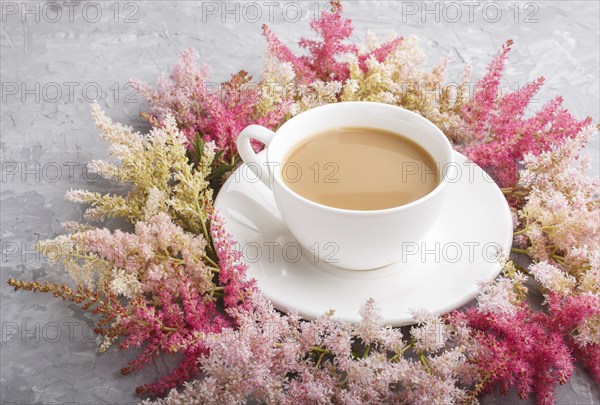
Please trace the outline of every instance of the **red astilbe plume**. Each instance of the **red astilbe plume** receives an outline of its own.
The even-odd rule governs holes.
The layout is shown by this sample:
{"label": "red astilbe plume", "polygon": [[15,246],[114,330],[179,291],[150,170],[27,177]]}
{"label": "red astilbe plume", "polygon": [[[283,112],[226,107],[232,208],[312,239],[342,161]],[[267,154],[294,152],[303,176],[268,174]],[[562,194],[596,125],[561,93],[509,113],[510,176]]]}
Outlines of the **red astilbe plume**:
{"label": "red astilbe plume", "polygon": [[361,53],[357,45],[352,43],[346,43],[353,31],[351,19],[342,17],[342,6],[340,0],[334,0],[330,2],[331,12],[323,11],[320,17],[311,21],[310,26],[317,34],[319,39],[300,38],[298,42],[299,46],[308,51],[308,55],[297,56],[277,38],[267,25],[263,25],[263,32],[268,44],[269,52],[281,62],[287,62],[291,64],[294,70],[298,84],[309,84],[317,80],[325,81],[337,81],[344,82],[349,76],[349,70],[348,63],[339,60],[342,55],[349,54],[354,54],[357,58],[362,69],[366,71],[366,60],[374,56],[380,63],[389,55],[403,39],[397,38],[387,42],[376,49],[366,53]]}
{"label": "red astilbe plume", "polygon": [[540,89],[545,79],[541,77],[515,91],[502,95],[500,89],[500,83],[506,60],[512,44],[510,39],[489,65],[486,75],[476,83],[472,101],[466,104],[463,109],[463,118],[479,142],[464,147],[464,152],[474,161],[481,166],[503,187],[513,187],[517,181],[518,163],[526,153],[538,155],[567,138],[573,138],[587,125],[591,124],[591,117],[578,122],[562,105],[562,97],[557,97],[551,100],[538,111],[529,117],[526,116],[527,109],[531,104],[534,96]]}
{"label": "red astilbe plume", "polygon": [[252,300],[248,297],[257,290],[256,281],[247,277],[247,264],[243,261],[242,254],[236,245],[230,234],[225,231],[223,220],[216,214],[211,217],[211,233],[219,263],[220,270],[219,275],[219,281],[223,288],[223,301],[226,309],[239,309],[250,312],[253,308]]}
{"label": "red astilbe plume", "polygon": [[573,332],[583,325],[587,321],[591,319],[600,317],[600,296],[589,293],[585,293],[563,297],[554,292],[551,292],[545,296],[550,308],[548,320],[549,325],[548,327],[562,332],[577,359],[581,360],[586,368],[592,375],[598,384],[600,384],[600,344],[592,342],[581,342]]}
{"label": "red astilbe plume", "polygon": [[199,355],[206,352],[201,340],[196,339],[199,335],[207,333],[218,333],[222,328],[231,326],[229,319],[217,311],[215,301],[208,299],[193,286],[185,276],[179,281],[178,291],[161,291],[150,301],[144,298],[132,300],[133,311],[126,318],[121,318],[120,327],[127,331],[124,335],[124,340],[119,346],[120,350],[135,347],[144,347],[141,355],[121,370],[122,374],[128,374],[141,367],[162,352],[179,352],[183,354],[183,358],[179,365],[166,376],[159,378],[156,382],[137,387],[136,392],[140,394],[150,394],[154,396],[164,395],[171,389],[190,379],[199,370],[197,360]]}
{"label": "red astilbe plume", "polygon": [[485,382],[484,392],[497,387],[504,393],[515,386],[520,398],[527,398],[534,393],[541,404],[553,404],[554,388],[557,384],[564,384],[573,372],[573,358],[560,330],[549,328],[547,315],[535,312],[525,304],[521,304],[514,313],[493,313],[475,308],[469,308],[465,312],[455,311],[449,319],[453,322],[464,322],[478,333],[477,338],[482,348],[478,357],[474,360],[478,365]]}

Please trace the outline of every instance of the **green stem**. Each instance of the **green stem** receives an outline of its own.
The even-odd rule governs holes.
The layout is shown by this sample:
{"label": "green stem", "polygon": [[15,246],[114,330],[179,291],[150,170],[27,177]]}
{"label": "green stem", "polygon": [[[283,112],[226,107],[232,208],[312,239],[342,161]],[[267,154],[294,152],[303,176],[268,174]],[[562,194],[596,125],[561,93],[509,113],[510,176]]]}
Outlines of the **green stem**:
{"label": "green stem", "polygon": [[325,352],[321,352],[319,356],[316,364],[316,368],[320,368],[319,367],[321,363],[323,358],[326,354]]}
{"label": "green stem", "polygon": [[[177,258],[167,255],[160,254],[156,254],[155,257],[164,260],[171,260],[181,265],[185,265],[185,261],[182,259]],[[207,266],[211,271],[215,273],[219,273],[220,269],[218,265],[211,259],[207,256],[202,257],[211,265]]]}
{"label": "green stem", "polygon": [[330,354],[331,355],[333,354],[330,350],[322,348],[319,346],[313,346],[309,349],[312,351],[318,352],[326,354]]}
{"label": "green stem", "polygon": [[516,263],[513,263],[516,269],[526,274],[531,276],[530,272],[525,268],[521,266]]}
{"label": "green stem", "polygon": [[[211,239],[208,232],[206,225],[206,218],[201,213],[201,221],[202,231],[205,238],[207,242],[207,247],[212,250]],[[197,203],[197,208],[200,213],[200,208]]]}
{"label": "green stem", "polygon": [[213,247],[212,244],[212,239],[209,234],[206,224],[207,219],[197,200],[195,201],[196,209],[200,217],[202,232],[206,240],[207,244],[207,248],[209,252],[209,256],[211,253],[216,259],[216,252]]}
{"label": "green stem", "polygon": [[206,260],[212,267],[216,272],[220,272],[220,269],[217,263],[211,259],[208,255],[204,255],[204,257]]}
{"label": "green stem", "polygon": [[369,344],[365,350],[362,356],[362,359],[365,359],[368,355],[370,351],[371,347]]}
{"label": "green stem", "polygon": [[[414,349],[417,354],[422,364],[426,371],[426,372],[430,374],[430,372],[427,360],[422,352],[422,351]],[[415,342],[411,334],[410,337],[410,345],[414,347]]]}
{"label": "green stem", "polygon": [[529,253],[526,249],[514,248],[515,247],[511,248],[511,251],[515,253],[525,254],[529,254]]}
{"label": "green stem", "polygon": [[528,231],[528,228],[524,228],[519,231],[514,232],[513,235],[513,236],[517,236],[523,234],[527,231]]}
{"label": "green stem", "polygon": [[396,361],[408,350],[413,347],[413,345],[412,343],[408,343],[400,352],[397,352],[391,359],[390,357],[390,362],[392,362]]}
{"label": "green stem", "polygon": [[526,196],[528,193],[525,191],[516,189],[512,187],[508,187],[510,188],[502,188],[500,189],[504,195],[509,195]]}
{"label": "green stem", "polygon": [[430,374],[430,372],[427,359],[421,351],[418,351],[417,353],[421,362],[424,367],[426,371],[426,372]]}
{"label": "green stem", "polygon": [[171,260],[179,264],[185,264],[185,262],[183,259],[179,259],[168,255],[158,254],[156,254],[155,257],[164,260]]}

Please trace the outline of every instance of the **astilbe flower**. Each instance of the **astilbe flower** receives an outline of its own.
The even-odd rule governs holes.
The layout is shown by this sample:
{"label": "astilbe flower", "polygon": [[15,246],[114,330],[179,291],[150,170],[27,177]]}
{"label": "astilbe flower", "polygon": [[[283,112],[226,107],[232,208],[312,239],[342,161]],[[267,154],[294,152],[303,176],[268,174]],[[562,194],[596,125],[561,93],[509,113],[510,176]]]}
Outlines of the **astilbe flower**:
{"label": "astilbe flower", "polygon": [[[331,311],[312,321],[303,321],[293,312],[286,315],[274,310],[271,303],[256,289],[247,297],[253,304],[247,307],[238,306],[227,311],[236,321],[239,328],[202,336],[208,351],[200,356],[204,378],[188,383],[182,391],[173,390],[168,396],[155,402],[160,404],[217,403],[245,403],[249,398],[266,403],[299,404],[320,403],[353,404],[405,403],[418,404],[442,403],[446,404],[457,403],[468,398],[465,388],[471,385],[478,376],[478,370],[469,359],[481,350],[470,338],[472,330],[458,320],[446,326],[446,337],[439,348],[446,347],[435,355],[418,350],[420,359],[416,361],[405,356],[413,349],[413,344],[403,341],[401,331],[384,325],[374,300],[367,301],[360,311],[362,320],[355,325],[333,320]],[[429,322],[443,322],[440,318],[428,315],[421,319],[423,327],[430,328]]]}
{"label": "astilbe flower", "polygon": [[517,387],[520,398],[527,398],[531,393],[535,393],[540,403],[552,403],[554,387],[567,381],[573,370],[573,359],[561,333],[545,325],[545,319],[541,319],[540,313],[535,313],[523,303],[513,315],[484,312],[476,308],[470,308],[463,312],[455,312],[454,317],[458,319],[464,319],[471,328],[481,332],[482,336],[478,341],[484,348],[476,359],[488,388],[499,386],[502,392],[507,392],[510,387]]}
{"label": "astilbe flower", "polygon": [[502,94],[500,90],[500,82],[505,63],[512,44],[509,40],[488,67],[487,73],[476,83],[473,99],[463,107],[463,116],[468,126],[480,141],[464,148],[464,152],[474,161],[486,170],[498,183],[501,187],[513,187],[517,181],[518,163],[527,153],[536,156],[566,139],[574,138],[586,125],[591,123],[591,117],[578,121],[562,106],[562,97],[556,97],[530,116],[526,116],[527,108],[545,79],[539,78],[515,91]]}
{"label": "astilbe flower", "polygon": [[568,255],[566,260],[552,260],[552,264],[545,261],[534,263],[529,267],[529,271],[542,286],[544,290],[544,296],[549,308],[548,314],[537,314],[541,319],[540,323],[545,324],[549,331],[557,331],[563,336],[564,340],[577,359],[581,360],[599,384],[600,382],[600,318],[600,267],[597,260],[598,253],[597,247],[593,254],[588,254],[585,260],[579,262],[580,267],[575,263],[569,262]]}
{"label": "astilbe flower", "polygon": [[308,51],[307,55],[297,56],[285,45],[281,42],[267,26],[263,24],[263,32],[268,44],[270,54],[274,56],[280,62],[289,63],[295,73],[295,77],[299,85],[307,85],[318,80],[324,82],[333,81],[344,82],[349,76],[349,64],[341,58],[351,55],[355,56],[361,68],[367,70],[365,62],[371,58],[382,62],[393,49],[401,43],[402,38],[394,38],[389,41],[366,52],[362,52],[356,44],[347,42],[353,31],[352,20],[342,17],[342,6],[339,0],[330,1],[331,12],[323,11],[320,16],[311,21],[310,26],[318,35],[319,39],[300,38],[298,42],[299,46]]}
{"label": "astilbe flower", "polygon": [[86,219],[99,221],[109,217],[120,217],[132,223],[147,219],[159,211],[165,211],[183,228],[196,234],[203,233],[207,240],[209,236],[204,232],[212,206],[212,190],[207,179],[215,153],[214,144],[205,143],[201,160],[196,164],[189,162],[185,150],[186,140],[171,116],[166,117],[162,126],[153,128],[149,134],[141,134],[126,126],[114,122],[104,114],[95,102],[92,106],[92,116],[102,138],[109,143],[109,154],[120,161],[116,164],[99,161],[93,161],[88,164],[89,170],[115,182],[128,186],[129,190],[126,195],[103,194],[86,190],[72,190],[65,195],[67,200],[91,205],[85,212]]}
{"label": "astilbe flower", "polygon": [[[213,346],[206,339],[227,339],[227,332],[244,326],[236,315],[240,310],[249,311],[254,307],[248,296],[254,289],[254,282],[246,279],[246,265],[240,261],[240,255],[229,235],[224,230],[222,220],[214,214],[211,218],[211,231],[219,264],[218,269],[210,269],[218,272],[218,284],[212,284],[207,291],[195,279],[196,274],[192,265],[182,264],[185,271],[178,274],[171,273],[161,284],[153,286],[153,293],[159,297],[153,301],[146,299],[133,300],[130,305],[135,307],[134,316],[129,320],[133,327],[121,317],[117,326],[128,331],[120,347],[124,349],[144,343],[144,352],[138,359],[121,371],[127,374],[149,360],[158,351],[181,352],[184,356],[179,366],[168,375],[155,382],[138,388],[138,394],[164,395],[173,388],[191,379],[201,367],[208,368],[202,362]],[[183,240],[179,240],[184,261],[191,252],[186,253],[188,249],[197,251],[193,245]],[[165,288],[165,282],[174,284],[173,288]],[[221,303],[224,313],[217,308],[217,302]],[[231,342],[221,341],[230,347]],[[210,276],[202,281],[213,280]],[[141,324],[142,328],[135,328]]]}
{"label": "astilbe flower", "polygon": [[119,230],[111,231],[105,228],[92,228],[38,243],[38,248],[53,262],[62,261],[74,281],[91,289],[101,286],[108,285],[112,293],[132,298],[164,288],[174,290],[178,283],[176,275],[186,272],[195,285],[203,291],[214,287],[211,278],[211,271],[217,269],[206,264],[212,260],[206,254],[207,243],[202,235],[196,235],[186,232],[180,227],[174,224],[169,216],[161,211],[146,222],[139,221],[135,225],[135,233],[129,233]]}
{"label": "astilbe flower", "polygon": [[585,363],[597,380],[598,368],[596,361],[599,357],[598,332],[592,325],[597,325],[600,308],[600,295],[577,290],[576,279],[550,264],[542,262],[531,265],[529,272],[548,290],[545,295],[548,306],[548,313],[534,311],[527,303],[523,291],[526,276],[516,270],[514,263],[506,262],[504,274],[496,282],[486,283],[477,299],[478,305],[464,311],[455,311],[446,318],[450,324],[466,324],[470,329],[471,336],[479,349],[470,360],[478,366],[478,371],[483,378],[474,392],[481,393],[498,386],[503,393],[515,386],[521,398],[525,398],[534,393],[540,403],[548,404],[553,403],[554,387],[567,381],[574,368],[574,354]]}
{"label": "astilbe flower", "polygon": [[558,293],[550,292],[546,297],[551,315],[548,320],[549,327],[562,332],[576,357],[582,361],[594,378],[600,385],[600,296],[596,294],[585,292],[562,298]]}
{"label": "astilbe flower", "polygon": [[216,214],[211,217],[211,235],[218,260],[220,270],[219,273],[219,282],[223,287],[223,299],[226,309],[231,310],[238,307],[249,312],[252,308],[252,301],[247,298],[256,288],[254,279],[246,280],[246,274],[247,266],[243,260],[241,252],[237,248],[232,236],[225,231],[223,220]]}
{"label": "astilbe flower", "polygon": [[[470,140],[471,132],[462,119],[462,107],[467,100],[465,81],[469,81],[470,67],[466,67],[462,82],[458,83],[446,83],[446,72],[449,56],[444,57],[438,66],[429,71],[421,68],[426,56],[419,47],[417,37],[409,37],[402,40],[382,61],[372,57],[366,60],[363,68],[361,62],[356,58],[350,59],[350,75],[344,84],[343,91],[340,96],[340,101],[371,101],[397,105],[418,113],[429,119],[441,128],[449,139],[455,142],[465,143]],[[374,35],[368,35],[367,42],[370,49],[376,49],[378,43]]]}
{"label": "astilbe flower", "polygon": [[192,49],[187,49],[181,54],[168,79],[158,78],[155,89],[137,79],[130,80],[136,88],[150,103],[152,115],[148,117],[154,125],[161,126],[166,116],[173,116],[178,126],[187,138],[187,146],[192,149],[196,147],[198,135],[205,142],[212,141],[223,154],[223,158],[228,161],[237,156],[235,142],[242,129],[251,124],[256,124],[275,129],[286,114],[289,107],[285,102],[278,103],[277,108],[265,108],[261,104],[263,87],[261,83],[252,83],[252,76],[243,70],[233,75],[229,81],[217,85],[209,81],[206,69],[196,64],[196,52]]}
{"label": "astilbe flower", "polygon": [[[249,312],[254,307],[247,297],[254,289],[253,281],[246,280],[246,267],[229,236],[224,230],[220,218],[212,215],[212,232],[219,263],[217,268],[206,252],[206,242],[201,235],[193,235],[173,223],[166,213],[161,212],[146,222],[136,222],[134,234],[93,228],[69,235],[71,243],[66,251],[53,251],[54,260],[58,260],[62,253],[64,262],[75,261],[70,273],[77,282],[81,278],[74,269],[81,261],[93,264],[100,277],[87,276],[88,281],[98,279],[92,286],[74,291],[66,286],[8,281],[15,288],[51,293],[80,304],[98,314],[103,314],[94,331],[105,338],[99,350],[104,351],[117,340],[121,350],[137,347],[142,348],[142,353],[120,371],[124,374],[128,374],[140,368],[162,353],[182,353],[183,357],[179,365],[170,373],[154,382],[137,388],[138,394],[164,395],[171,389],[191,379],[201,366],[199,362],[212,346],[205,341],[205,336],[225,337],[224,329],[239,328],[247,323],[239,311]],[[216,306],[219,301],[227,313],[222,313]],[[124,278],[135,284],[135,289],[123,282]],[[54,246],[47,242],[43,246],[48,249]],[[218,272],[218,282],[212,276]],[[127,300],[118,300],[123,295]]]}
{"label": "astilbe flower", "polygon": [[380,45],[376,44],[364,50],[356,44],[348,41],[353,31],[351,19],[342,17],[342,6],[339,1],[334,0],[330,2],[332,12],[323,11],[320,16],[311,21],[310,26],[317,34],[319,39],[300,38],[298,42],[300,47],[307,51],[306,55],[297,56],[285,45],[278,38],[265,24],[263,28],[263,32],[268,44],[267,64],[265,71],[264,83],[269,87],[264,90],[263,104],[277,109],[277,103],[283,100],[291,103],[290,112],[293,116],[312,107],[338,101],[344,84],[350,76],[351,68],[350,60],[354,61],[358,69],[365,71],[369,69],[368,60],[383,62],[402,42],[402,38],[394,37]]}
{"label": "astilbe flower", "polygon": [[[169,115],[162,125],[144,136],[106,118],[97,105],[93,105],[93,115],[102,137],[111,143],[109,150],[121,163],[92,162],[91,166],[100,174],[131,186],[124,196],[104,195],[81,190],[68,193],[69,200],[91,204],[86,217],[97,220],[107,217],[124,217],[134,225],[134,233],[98,228],[88,224],[68,224],[69,234],[36,245],[51,262],[62,261],[78,287],[75,291],[66,286],[8,280],[17,289],[47,292],[82,305],[86,309],[101,315],[95,332],[104,338],[99,350],[106,351],[113,342],[119,342],[119,349],[141,348],[143,353],[121,370],[124,375],[138,369],[163,352],[177,352],[183,355],[181,362],[170,374],[137,389],[140,394],[161,395],[192,377],[199,368],[198,357],[208,349],[197,336],[220,332],[224,327],[234,327],[234,317],[217,310],[217,301],[222,297],[221,306],[227,310],[238,307],[248,308],[245,294],[252,290],[253,283],[245,278],[245,268],[212,208],[212,192],[207,181],[214,152],[213,143],[205,143],[202,159],[194,164],[188,161],[185,152],[185,139]],[[212,222],[216,245],[214,249],[207,227]]]}
{"label": "astilbe flower", "polygon": [[576,278],[553,265],[545,261],[541,261],[531,265],[529,268],[529,272],[544,288],[564,297],[568,296],[573,293],[577,282]]}
{"label": "astilbe flower", "polygon": [[[525,249],[517,249],[540,261],[552,261],[563,270],[579,278],[586,273],[596,252],[600,249],[600,229],[597,219],[600,214],[600,201],[597,194],[599,183],[598,179],[585,176],[587,161],[580,157],[581,150],[596,132],[592,126],[584,128],[574,139],[568,139],[537,156],[528,153],[523,160],[524,168],[521,172],[518,185],[514,188],[514,192],[525,194],[523,208],[518,212],[520,225],[514,234],[526,236]],[[570,165],[574,160],[578,165]]]}
{"label": "astilbe flower", "polygon": [[[585,176],[588,161],[581,157],[581,152],[592,136],[598,132],[595,127],[587,126],[572,138],[567,138],[541,154],[528,153],[523,160],[524,169],[520,171],[518,183],[509,190],[509,195],[516,196],[520,207],[515,235],[520,239],[518,248],[512,248],[514,252],[526,254],[535,261],[529,267],[529,273],[540,284],[548,306],[548,314],[536,313],[536,322],[561,336],[565,344],[599,381],[600,337],[600,315],[599,311],[600,293],[600,265],[599,261],[600,231],[597,219],[600,214],[600,202],[598,198],[598,179]],[[550,390],[546,388],[546,393],[542,398],[550,398]]]}
{"label": "astilbe flower", "polygon": [[[202,295],[197,292],[185,276],[181,276],[181,287],[176,295],[166,289],[148,298],[142,296],[136,297],[124,304],[107,287],[101,292],[80,288],[73,290],[65,285],[19,281],[10,279],[8,284],[18,289],[40,292],[46,292],[81,305],[83,309],[101,315],[94,332],[105,337],[100,350],[105,351],[112,342],[121,339],[120,348],[142,347],[142,353],[121,370],[122,374],[127,374],[149,362],[163,352],[180,352],[184,354],[184,358],[178,367],[165,377],[161,378],[158,382],[138,388],[139,393],[149,392],[159,394],[190,378],[191,373],[195,372],[200,345],[188,346],[184,343],[187,335],[203,330],[217,330],[223,326],[222,317],[217,314],[211,301],[203,302]],[[191,294],[185,295],[186,290]]]}
{"label": "astilbe flower", "polygon": [[473,133],[462,117],[462,110],[467,98],[465,82],[470,79],[470,67],[466,67],[462,81],[458,83],[445,83],[445,73],[449,57],[445,57],[437,67],[430,71],[420,68],[424,61],[424,54],[418,47],[415,37],[403,38],[392,34],[385,43],[380,43],[372,33],[367,33],[366,47],[347,42],[352,31],[352,21],[341,17],[341,3],[332,1],[332,13],[324,11],[320,18],[312,21],[311,26],[322,39],[321,41],[300,39],[299,46],[308,49],[308,55],[297,56],[277,38],[267,26],[263,28],[269,46],[264,75],[265,90],[262,105],[274,108],[283,100],[291,103],[290,114],[294,115],[319,105],[341,101],[374,101],[398,105],[423,115],[438,125],[453,142],[466,143],[473,139]]}
{"label": "astilbe flower", "polygon": [[506,392],[512,387],[516,387],[521,398],[527,398],[531,393],[535,393],[540,403],[552,403],[553,389],[556,384],[566,382],[573,369],[573,363],[570,351],[560,331],[548,326],[548,317],[532,310],[524,300],[520,299],[519,289],[523,284],[524,280],[522,275],[514,277],[512,262],[505,265],[508,270],[498,283],[486,284],[478,298],[478,305],[464,311],[454,311],[447,319],[451,324],[466,325],[470,328],[471,338],[477,342],[478,350],[471,360],[477,367],[482,379],[476,390],[477,395],[498,386],[502,392]]}
{"label": "astilbe flower", "polygon": [[[88,265],[98,273],[98,278],[85,273],[85,280],[97,280],[85,290],[85,294],[95,294],[93,304],[98,304],[103,315],[94,331],[105,338],[100,351],[105,351],[111,343],[118,340],[120,350],[141,346],[143,353],[121,370],[124,375],[140,368],[162,352],[183,352],[183,359],[178,367],[168,375],[151,384],[138,388],[137,392],[158,395],[191,378],[198,368],[197,359],[200,353],[206,350],[202,343],[194,339],[198,333],[217,332],[231,324],[230,318],[217,312],[216,301],[223,286],[218,287],[213,279],[213,274],[220,271],[206,254],[206,242],[201,235],[193,235],[174,224],[166,213],[160,212],[146,222],[142,221],[135,223],[135,234],[94,228],[65,236],[72,242],[67,251],[54,251],[54,260],[63,259],[70,269],[69,273],[80,286],[82,277],[77,269],[84,268]],[[55,247],[50,240],[42,245],[45,250]],[[124,296],[127,300],[113,303],[120,296]]]}

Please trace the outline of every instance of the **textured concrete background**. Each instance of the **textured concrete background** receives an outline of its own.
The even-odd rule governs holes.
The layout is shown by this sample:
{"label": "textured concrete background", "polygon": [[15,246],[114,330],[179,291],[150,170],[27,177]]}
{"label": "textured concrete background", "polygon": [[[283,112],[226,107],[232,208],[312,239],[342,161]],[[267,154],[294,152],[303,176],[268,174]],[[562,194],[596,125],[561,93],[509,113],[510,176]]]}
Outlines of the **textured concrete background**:
{"label": "textured concrete background", "polygon": [[[256,7],[241,3],[144,1],[87,3],[71,6],[66,2],[2,2],[1,36],[2,83],[1,142],[2,173],[1,216],[2,259],[0,276],[2,321],[0,399],[2,403],[135,403],[134,387],[166,369],[173,359],[160,360],[133,376],[121,377],[117,371],[134,355],[113,350],[101,355],[96,354],[96,343],[90,328],[91,318],[76,307],[45,296],[13,292],[5,285],[8,277],[66,282],[63,269],[49,267],[31,249],[35,242],[61,233],[60,222],[81,218],[82,208],[63,201],[63,194],[71,188],[83,187],[107,191],[113,186],[86,175],[82,166],[92,158],[106,158],[106,147],[92,127],[87,101],[98,97],[111,117],[142,129],[146,127],[137,116],[145,107],[125,84],[133,75],[150,81],[170,67],[181,50],[194,46],[217,82],[243,67],[253,73],[260,73],[265,47],[259,26],[268,22],[286,42],[308,32],[308,21],[323,4],[312,1],[300,2],[302,12],[298,16],[296,6],[261,4],[262,17],[257,18]],[[346,15],[354,19],[357,39],[369,29],[382,36],[391,30],[420,36],[431,65],[447,52],[455,55],[453,73],[459,72],[465,63],[471,63],[479,74],[507,38],[516,40],[505,79],[506,86],[521,85],[543,74],[548,80],[538,98],[540,103],[556,95],[564,95],[566,105],[578,118],[590,115],[599,123],[599,3],[595,1],[515,2],[483,3],[470,7],[454,4],[390,1],[346,2]],[[599,404],[598,386],[579,367],[568,384],[558,389],[557,403]],[[514,393],[505,398],[494,392],[482,401],[487,404],[519,402]],[[587,148],[593,162],[590,172],[598,173],[598,139]]]}

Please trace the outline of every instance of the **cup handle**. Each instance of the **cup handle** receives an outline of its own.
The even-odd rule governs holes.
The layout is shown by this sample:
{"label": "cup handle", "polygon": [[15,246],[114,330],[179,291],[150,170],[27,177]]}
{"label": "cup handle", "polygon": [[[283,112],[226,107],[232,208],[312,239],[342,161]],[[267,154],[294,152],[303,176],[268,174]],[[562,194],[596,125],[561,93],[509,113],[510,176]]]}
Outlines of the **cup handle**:
{"label": "cup handle", "polygon": [[271,185],[269,169],[266,163],[266,159],[262,159],[258,157],[251,144],[251,139],[255,139],[265,144],[265,148],[267,148],[275,133],[272,131],[260,125],[249,125],[239,135],[236,143],[238,151],[242,159],[256,176],[259,179],[271,190]]}

